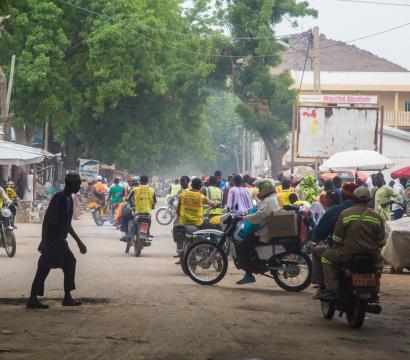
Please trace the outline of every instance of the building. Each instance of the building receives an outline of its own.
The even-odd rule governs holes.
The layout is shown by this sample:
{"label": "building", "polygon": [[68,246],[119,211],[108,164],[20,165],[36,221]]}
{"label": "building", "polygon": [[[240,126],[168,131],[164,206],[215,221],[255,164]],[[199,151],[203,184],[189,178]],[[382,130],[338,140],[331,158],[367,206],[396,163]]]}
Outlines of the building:
{"label": "building", "polygon": [[[320,70],[321,92],[327,94],[378,95],[380,106],[383,106],[385,112],[384,123],[386,127],[384,134],[384,142],[383,153],[387,156],[391,156],[396,163],[404,166],[410,164],[410,159],[405,157],[410,149],[403,152],[400,148],[407,149],[410,139],[406,131],[400,130],[410,130],[410,72],[406,69],[385,59],[379,57],[369,52],[343,42],[328,39],[322,34],[320,38]],[[301,89],[301,94],[313,93],[313,52],[312,47],[308,45],[310,40],[310,31],[294,35],[290,38],[289,47],[282,56],[283,61],[281,65],[271,70],[272,74],[277,74],[287,70],[291,73],[296,87]],[[253,174],[258,174],[266,170],[269,159],[262,144],[253,144],[252,169]],[[290,153],[284,156],[284,166],[289,167]],[[298,159],[299,163],[312,163],[313,159]],[[399,151],[401,155],[394,152]]]}

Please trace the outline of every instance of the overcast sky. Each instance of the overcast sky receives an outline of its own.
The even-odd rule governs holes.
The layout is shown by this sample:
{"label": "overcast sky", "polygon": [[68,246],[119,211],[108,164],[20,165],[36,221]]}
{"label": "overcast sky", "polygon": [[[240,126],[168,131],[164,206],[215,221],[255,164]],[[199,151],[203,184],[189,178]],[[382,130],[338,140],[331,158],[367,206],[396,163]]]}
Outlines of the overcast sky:
{"label": "overcast sky", "polygon": [[[321,33],[325,34],[327,38],[331,38],[335,40],[346,41],[368,35],[400,25],[410,23],[410,7],[405,7],[382,5],[375,5],[359,3],[342,2],[334,0],[308,0],[312,7],[319,11],[319,15],[317,19],[307,18],[300,22],[298,29],[292,29],[288,21],[284,22],[277,27],[277,34],[285,34],[304,31],[315,26],[319,26]],[[410,25],[378,36],[377,36],[352,43],[360,48],[367,50],[377,55],[385,58],[410,70]],[[401,3],[410,5],[410,0],[373,0],[379,2]]]}

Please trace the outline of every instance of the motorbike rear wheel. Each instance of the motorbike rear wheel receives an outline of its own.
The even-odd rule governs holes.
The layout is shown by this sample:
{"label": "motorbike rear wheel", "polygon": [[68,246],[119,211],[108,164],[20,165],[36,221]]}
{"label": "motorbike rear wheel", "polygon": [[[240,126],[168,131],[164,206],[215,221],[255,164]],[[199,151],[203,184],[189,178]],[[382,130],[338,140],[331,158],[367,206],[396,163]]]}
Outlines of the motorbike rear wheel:
{"label": "motorbike rear wheel", "polygon": [[8,257],[12,257],[15,255],[16,251],[16,240],[15,235],[13,230],[5,230],[4,235],[4,246]]}
{"label": "motorbike rear wheel", "polygon": [[[203,240],[195,243],[188,248],[184,257],[183,261],[187,270],[189,277],[195,282],[202,285],[212,285],[217,283],[223,279],[226,274],[228,266],[228,260],[224,251],[217,249],[214,243],[207,240]],[[210,258],[210,254],[215,252],[211,260]]]}
{"label": "motorbike rear wheel", "polygon": [[141,254],[143,246],[143,241],[136,235],[134,235],[133,243],[134,245],[134,255],[135,257],[139,257]]}
{"label": "motorbike rear wheel", "polygon": [[329,301],[325,301],[321,300],[321,308],[324,318],[329,320],[333,318],[335,313],[335,305],[334,303]]}
{"label": "motorbike rear wheel", "polygon": [[[285,266],[285,270],[276,270],[271,272],[272,275],[277,284],[283,289],[292,292],[298,292],[307,288],[311,283],[312,267],[312,263],[310,258],[307,254],[300,250],[295,250],[284,253],[277,256],[278,262],[283,266]],[[303,269],[305,274],[301,276]]]}
{"label": "motorbike rear wheel", "polygon": [[356,299],[353,303],[348,306],[346,310],[346,315],[347,321],[350,327],[354,329],[360,329],[362,326],[364,322],[366,313],[367,301],[365,300],[360,299]]}
{"label": "motorbike rear wheel", "polygon": [[163,208],[159,208],[156,213],[156,219],[159,224],[164,225],[168,225],[173,221],[174,217],[174,216],[172,212],[169,208],[170,207],[161,207]]}

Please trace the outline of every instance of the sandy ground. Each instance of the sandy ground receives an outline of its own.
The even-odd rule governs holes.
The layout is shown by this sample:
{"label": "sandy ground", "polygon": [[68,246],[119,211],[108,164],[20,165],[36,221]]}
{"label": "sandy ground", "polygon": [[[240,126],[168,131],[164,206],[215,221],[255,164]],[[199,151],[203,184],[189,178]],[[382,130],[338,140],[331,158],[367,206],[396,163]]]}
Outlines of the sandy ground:
{"label": "sandy ground", "polygon": [[364,327],[358,331],[349,328],[344,318],[329,321],[322,318],[318,302],[311,300],[312,288],[297,294],[285,292],[269,279],[258,277],[256,284],[239,287],[235,284],[241,274],[231,264],[224,281],[211,287],[197,285],[184,275],[172,257],[175,251],[171,236],[171,228],[153,224],[154,242],[152,248],[145,248],[140,259],[124,253],[124,244],[119,242],[119,233],[108,224],[102,227],[95,226],[88,213],[73,224],[89,249],[88,255],[80,255],[73,240],[68,240],[77,257],[77,290],[72,294],[83,300],[84,306],[77,308],[66,308],[61,306],[63,276],[61,270],[52,271],[46,285],[46,302],[52,306],[48,311],[27,311],[24,306],[34,274],[38,257],[36,250],[40,233],[40,225],[20,224],[16,233],[18,241],[17,255],[11,259],[6,257],[4,249],[0,249],[0,359],[238,359],[293,359],[313,357],[317,359],[410,359],[410,274],[383,276],[382,297],[383,314],[368,315]]}

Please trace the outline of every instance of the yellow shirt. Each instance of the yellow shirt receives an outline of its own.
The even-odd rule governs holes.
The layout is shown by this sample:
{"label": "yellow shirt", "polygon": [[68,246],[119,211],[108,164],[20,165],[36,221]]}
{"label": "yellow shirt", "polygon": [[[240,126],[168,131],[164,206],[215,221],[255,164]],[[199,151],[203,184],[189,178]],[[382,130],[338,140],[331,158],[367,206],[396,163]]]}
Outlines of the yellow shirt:
{"label": "yellow shirt", "polygon": [[289,205],[290,205],[289,196],[293,191],[290,189],[285,190],[281,189],[283,190],[279,193],[277,195],[279,203],[280,209],[283,209],[284,206]]}
{"label": "yellow shirt", "polygon": [[205,201],[205,196],[198,191],[187,190],[189,191],[182,192],[180,196],[180,225],[190,225],[201,226],[203,222],[203,208]]}
{"label": "yellow shirt", "polygon": [[151,214],[152,209],[154,202],[154,198],[155,190],[152,188],[146,185],[142,185],[137,187],[133,190],[134,192],[134,211],[138,214]]}
{"label": "yellow shirt", "polygon": [[9,199],[13,201],[17,199],[17,195],[15,191],[11,188],[6,188],[6,192],[8,197],[9,197]]}

